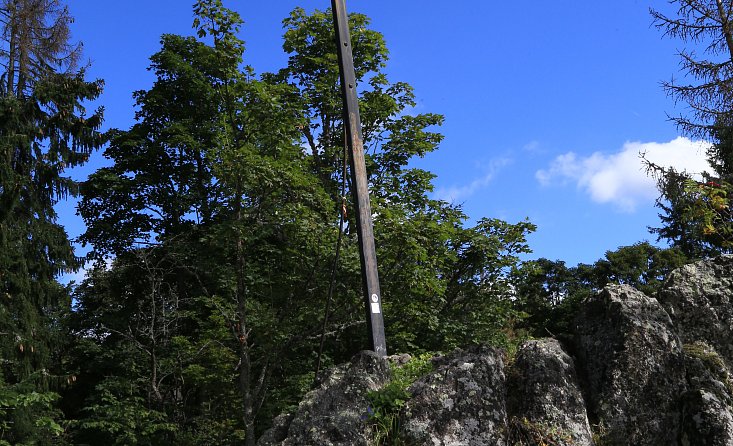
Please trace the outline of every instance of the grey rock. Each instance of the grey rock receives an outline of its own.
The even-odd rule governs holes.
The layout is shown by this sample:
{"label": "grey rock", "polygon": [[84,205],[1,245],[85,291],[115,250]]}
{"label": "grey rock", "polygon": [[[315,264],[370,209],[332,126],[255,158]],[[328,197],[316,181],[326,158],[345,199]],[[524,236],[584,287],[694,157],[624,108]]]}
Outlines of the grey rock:
{"label": "grey rock", "polygon": [[268,446],[281,444],[286,438],[288,434],[288,430],[295,414],[293,413],[286,413],[277,416],[273,421],[273,424],[271,428],[264,432],[257,442],[258,446]]}
{"label": "grey rock", "polygon": [[542,339],[525,342],[520,348],[513,365],[508,373],[508,408],[512,423],[510,430],[511,445],[519,440],[538,434],[548,439],[547,443],[559,446],[584,446],[593,444],[592,437],[582,393],[578,381],[573,360],[564,350],[556,339]]}
{"label": "grey rock", "polygon": [[670,273],[658,295],[659,300],[671,317],[683,343],[693,343],[700,340],[713,347],[723,357],[729,368],[733,367],[733,255],[727,255],[686,265]]}
{"label": "grey rock", "polygon": [[576,321],[576,338],[578,358],[584,369],[588,386],[589,408],[604,428],[603,436],[605,444],[632,445],[678,445],[681,412],[679,399],[686,386],[682,345],[672,326],[672,320],[656,300],[626,285],[609,285],[600,293],[587,301]]}
{"label": "grey rock", "polygon": [[684,408],[684,416],[682,420],[682,445],[733,446],[733,415],[730,410],[730,406],[721,401],[715,394],[704,390],[687,391],[683,396]]}
{"label": "grey rock", "polygon": [[368,405],[366,397],[369,391],[379,389],[390,379],[389,359],[378,356],[372,352],[362,352],[353,358],[350,363],[327,370],[316,389],[308,393],[300,403],[296,412],[290,417],[282,417],[274,428],[264,433],[258,442],[258,446],[270,446],[274,445],[287,446],[366,446],[370,444],[371,436],[370,429],[364,418]]}
{"label": "grey rock", "polygon": [[502,352],[490,347],[478,346],[463,350],[458,350],[444,357],[439,357],[434,361],[436,370],[414,383],[409,389],[413,397],[407,402],[404,411],[405,420],[403,425],[402,436],[408,444],[443,446],[478,446],[505,445],[506,424],[504,363]]}
{"label": "grey rock", "polygon": [[729,369],[713,348],[703,343],[699,342],[694,344],[688,344],[684,345],[685,357],[685,368],[687,373],[688,389],[682,396],[683,413],[682,420],[682,445],[733,446],[733,383]]}

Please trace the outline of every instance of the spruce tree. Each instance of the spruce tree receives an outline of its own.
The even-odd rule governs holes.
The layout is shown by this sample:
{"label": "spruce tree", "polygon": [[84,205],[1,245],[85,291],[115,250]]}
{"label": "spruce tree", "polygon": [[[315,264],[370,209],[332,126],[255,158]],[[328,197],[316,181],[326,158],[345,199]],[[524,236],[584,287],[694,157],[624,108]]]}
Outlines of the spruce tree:
{"label": "spruce tree", "polygon": [[[648,170],[656,177],[661,195],[656,204],[661,210],[662,227],[651,229],[662,239],[666,239],[690,257],[701,257],[733,251],[733,213],[729,196],[733,193],[733,147],[730,136],[733,130],[733,2],[729,0],[673,0],[668,2],[678,8],[673,14],[651,9],[655,24],[667,36],[676,38],[694,48],[680,50],[681,64],[684,74],[681,81],[670,81],[663,84],[668,94],[687,106],[687,113],[671,118],[683,133],[710,142],[707,154],[713,172],[681,172],[647,162]],[[702,180],[692,177],[701,173]]]}
{"label": "spruce tree", "polygon": [[103,143],[103,137],[98,131],[102,119],[100,110],[87,116],[83,105],[85,101],[97,98],[101,91],[101,82],[86,82],[83,71],[72,70],[80,48],[70,44],[68,26],[71,19],[57,1],[7,0],[0,5],[2,32],[0,110],[0,351],[4,360],[0,366],[0,389],[4,406],[0,412],[0,440],[14,443],[50,441],[58,429],[51,406],[55,394],[47,392],[67,377],[57,376],[61,321],[71,304],[68,290],[56,280],[60,274],[76,270],[80,266],[65,230],[58,223],[54,205],[67,197],[76,195],[78,187],[64,172],[85,162],[92,151]]}

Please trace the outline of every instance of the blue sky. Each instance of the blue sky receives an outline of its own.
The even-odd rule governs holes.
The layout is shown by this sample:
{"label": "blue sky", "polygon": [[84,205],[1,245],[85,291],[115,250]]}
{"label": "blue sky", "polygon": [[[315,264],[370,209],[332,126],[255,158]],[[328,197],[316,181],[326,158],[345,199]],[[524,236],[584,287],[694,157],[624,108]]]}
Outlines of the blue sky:
{"label": "blue sky", "polygon": [[[663,37],[652,25],[648,7],[670,10],[666,1],[606,0],[579,2],[572,0],[509,2],[479,0],[441,1],[434,0],[410,1],[347,0],[347,11],[366,13],[372,20],[372,27],[384,34],[391,54],[387,70],[390,80],[413,84],[418,101],[415,111],[445,114],[444,141],[439,150],[414,164],[437,173],[435,196],[461,203],[471,218],[496,217],[513,222],[528,218],[539,227],[529,240],[535,258],[561,259],[570,264],[594,262],[608,251],[643,240],[655,241],[646,228],[658,225],[653,183],[642,174],[638,153],[643,150],[656,162],[694,171],[705,169],[703,145],[681,137],[667,117],[685,111],[664,93],[659,82],[680,76],[677,54],[683,44]],[[107,81],[100,103],[105,106],[106,126],[127,129],[133,122],[132,91],[148,88],[154,80],[147,67],[163,33],[191,34],[191,1],[167,0],[112,2],[69,0],[74,38],[85,42],[85,57],[91,61],[89,76]],[[287,62],[281,47],[282,21],[296,5],[309,11],[330,7],[329,0],[228,1],[227,6],[239,12],[245,21],[241,36],[247,43],[246,62],[260,72],[277,70]],[[59,204],[61,221],[73,238],[84,230],[71,201]],[[87,166],[72,172],[80,180],[105,162],[98,153]]]}

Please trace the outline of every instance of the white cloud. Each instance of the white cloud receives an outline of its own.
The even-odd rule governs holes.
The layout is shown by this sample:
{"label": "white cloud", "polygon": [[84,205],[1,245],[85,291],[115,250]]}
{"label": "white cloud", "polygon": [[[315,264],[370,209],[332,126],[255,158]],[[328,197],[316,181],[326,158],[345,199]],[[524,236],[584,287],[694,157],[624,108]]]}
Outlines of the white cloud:
{"label": "white cloud", "polygon": [[684,137],[679,137],[669,142],[662,143],[651,142],[647,143],[635,142],[626,142],[618,153],[607,155],[598,151],[587,157],[579,157],[573,152],[566,153],[555,158],[547,170],[538,170],[535,175],[540,184],[547,186],[552,184],[574,182],[578,187],[586,192],[594,202],[614,204],[622,212],[633,212],[640,203],[650,203],[658,197],[655,181],[646,174],[640,155],[645,154],[646,159],[660,166],[673,167],[677,170],[697,174],[711,169],[705,158],[705,150],[708,146],[704,141],[693,141]]}
{"label": "white cloud", "polygon": [[485,174],[464,185],[455,185],[448,187],[442,187],[437,189],[435,193],[435,199],[442,200],[449,202],[455,202],[464,200],[478,191],[486,187],[492,180],[499,170],[512,162],[507,158],[496,159],[491,161],[486,169]]}

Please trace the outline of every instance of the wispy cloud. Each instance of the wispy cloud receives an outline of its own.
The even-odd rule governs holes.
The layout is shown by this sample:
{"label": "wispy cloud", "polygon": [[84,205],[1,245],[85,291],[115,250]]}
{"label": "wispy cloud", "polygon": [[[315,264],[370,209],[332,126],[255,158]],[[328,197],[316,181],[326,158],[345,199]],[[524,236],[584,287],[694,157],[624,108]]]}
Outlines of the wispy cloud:
{"label": "wispy cloud", "polygon": [[537,153],[542,151],[542,149],[539,141],[535,140],[532,140],[523,146],[522,149],[523,150],[527,152],[533,153]]}
{"label": "wispy cloud", "polygon": [[580,157],[571,151],[555,158],[547,169],[537,171],[535,177],[543,185],[575,183],[577,187],[587,193],[594,202],[614,204],[621,212],[634,212],[639,204],[652,202],[658,196],[655,181],[646,174],[640,155],[645,154],[646,159],[658,165],[698,174],[711,169],[705,158],[705,149],[709,146],[704,141],[692,141],[682,136],[665,143],[650,142],[646,143],[636,142],[626,142],[618,153],[608,154],[597,152],[587,157]]}
{"label": "wispy cloud", "polygon": [[504,167],[511,163],[511,159],[507,158],[499,158],[491,161],[485,169],[485,173],[479,177],[474,179],[467,184],[461,185],[456,185],[438,188],[434,194],[437,199],[455,203],[464,200],[480,190],[488,186],[498,172]]}

